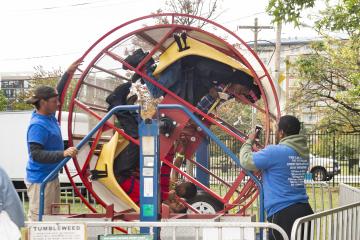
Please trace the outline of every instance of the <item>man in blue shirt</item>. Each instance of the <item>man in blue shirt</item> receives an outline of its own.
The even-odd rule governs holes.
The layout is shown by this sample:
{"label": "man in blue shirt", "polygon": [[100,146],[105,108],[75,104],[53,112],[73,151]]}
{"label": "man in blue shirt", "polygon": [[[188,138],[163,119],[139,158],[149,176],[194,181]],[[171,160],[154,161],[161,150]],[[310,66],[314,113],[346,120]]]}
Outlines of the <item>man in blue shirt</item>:
{"label": "man in blue shirt", "polygon": [[[308,198],[304,184],[304,176],[308,169],[309,165],[309,149],[307,146],[307,141],[305,136],[299,134],[300,130],[300,122],[296,117],[287,115],[280,118],[276,133],[276,141],[277,145],[269,145],[261,151],[256,152],[252,152],[252,146],[256,138],[256,134],[251,134],[240,150],[240,161],[243,168],[252,171],[262,170],[262,177],[264,192],[264,203],[268,221],[276,224],[283,228],[290,239],[292,226],[296,219],[313,213],[313,212],[308,202]],[[270,239],[281,239],[279,232],[270,232]]]}
{"label": "man in blue shirt", "polygon": [[10,218],[19,228],[24,227],[24,215],[23,208],[18,195],[10,179],[2,167],[0,167],[0,212],[4,211],[8,214]]}
{"label": "man in blue shirt", "polygon": [[[69,148],[64,151],[63,141],[60,128],[57,120],[55,114],[59,104],[57,91],[53,88],[48,86],[40,86],[34,91],[34,95],[26,102],[34,105],[36,109],[32,114],[27,133],[27,141],[29,158],[26,169],[26,179],[29,201],[29,220],[38,221],[39,201],[40,185],[44,179],[48,176],[65,157],[73,157],[77,154],[77,150],[74,146]],[[54,203],[60,203],[60,186],[57,174],[51,181],[47,183],[45,190],[45,197],[44,214],[51,214],[51,205]]]}

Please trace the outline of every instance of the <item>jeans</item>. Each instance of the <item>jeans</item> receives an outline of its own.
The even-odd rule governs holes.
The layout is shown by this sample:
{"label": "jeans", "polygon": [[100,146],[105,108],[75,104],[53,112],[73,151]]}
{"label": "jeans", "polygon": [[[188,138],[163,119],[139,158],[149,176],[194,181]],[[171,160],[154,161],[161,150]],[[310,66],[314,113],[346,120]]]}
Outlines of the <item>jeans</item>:
{"label": "jeans", "polygon": [[[173,63],[160,74],[159,79],[156,79],[154,75],[153,74],[154,69],[150,67],[146,67],[145,72],[149,77],[170,90],[176,94],[179,94],[181,90],[181,63],[182,62],[178,61],[174,63]],[[164,91],[163,91],[145,79],[143,79],[147,87],[151,94],[154,98],[158,98],[164,95]]]}

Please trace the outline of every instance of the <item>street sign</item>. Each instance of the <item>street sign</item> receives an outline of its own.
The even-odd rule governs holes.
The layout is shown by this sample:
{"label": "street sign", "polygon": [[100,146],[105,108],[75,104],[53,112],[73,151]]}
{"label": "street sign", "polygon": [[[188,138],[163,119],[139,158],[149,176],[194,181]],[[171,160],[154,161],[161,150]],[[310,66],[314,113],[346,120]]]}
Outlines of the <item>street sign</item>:
{"label": "street sign", "polygon": [[38,222],[40,223],[32,223],[29,228],[29,239],[32,240],[50,240],[48,239],[55,240],[87,240],[86,233],[86,227],[84,223],[44,223]]}

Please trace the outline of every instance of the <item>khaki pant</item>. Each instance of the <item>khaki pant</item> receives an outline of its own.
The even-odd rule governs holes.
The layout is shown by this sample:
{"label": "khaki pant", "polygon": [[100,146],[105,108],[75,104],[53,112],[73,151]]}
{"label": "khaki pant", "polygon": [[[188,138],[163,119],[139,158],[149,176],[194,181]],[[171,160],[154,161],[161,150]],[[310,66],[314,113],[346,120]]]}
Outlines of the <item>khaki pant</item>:
{"label": "khaki pant", "polygon": [[[47,183],[45,188],[44,195],[44,215],[48,215],[51,214],[51,207],[53,203],[60,203],[60,186],[59,179],[57,178],[52,181]],[[28,220],[34,221],[38,221],[38,217],[40,200],[40,185],[42,184],[36,183],[32,183],[27,185],[27,191],[29,199],[29,205]],[[53,209],[52,213],[55,214],[59,212],[59,208],[57,207],[53,207]]]}

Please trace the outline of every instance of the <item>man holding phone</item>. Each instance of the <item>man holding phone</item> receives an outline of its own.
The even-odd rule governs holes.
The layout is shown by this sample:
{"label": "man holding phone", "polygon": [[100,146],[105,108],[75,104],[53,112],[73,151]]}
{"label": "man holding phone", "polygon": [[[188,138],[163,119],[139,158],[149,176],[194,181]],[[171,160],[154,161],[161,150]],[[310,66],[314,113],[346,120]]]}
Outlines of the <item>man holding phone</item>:
{"label": "man holding phone", "polygon": [[[263,149],[257,152],[252,152],[252,146],[260,131],[259,128],[253,133],[243,145],[240,151],[240,160],[242,167],[248,170],[253,171],[261,170],[264,190],[264,202],[268,221],[276,224],[283,228],[290,239],[293,224],[297,218],[312,214],[313,212],[308,202],[308,198],[304,184],[304,176],[307,171],[309,164],[309,150],[307,146],[307,141],[305,136],[299,134],[300,130],[300,121],[294,116],[287,115],[280,118],[276,132],[276,145],[269,145]],[[278,232],[270,231],[269,239],[281,239],[281,235]]]}

